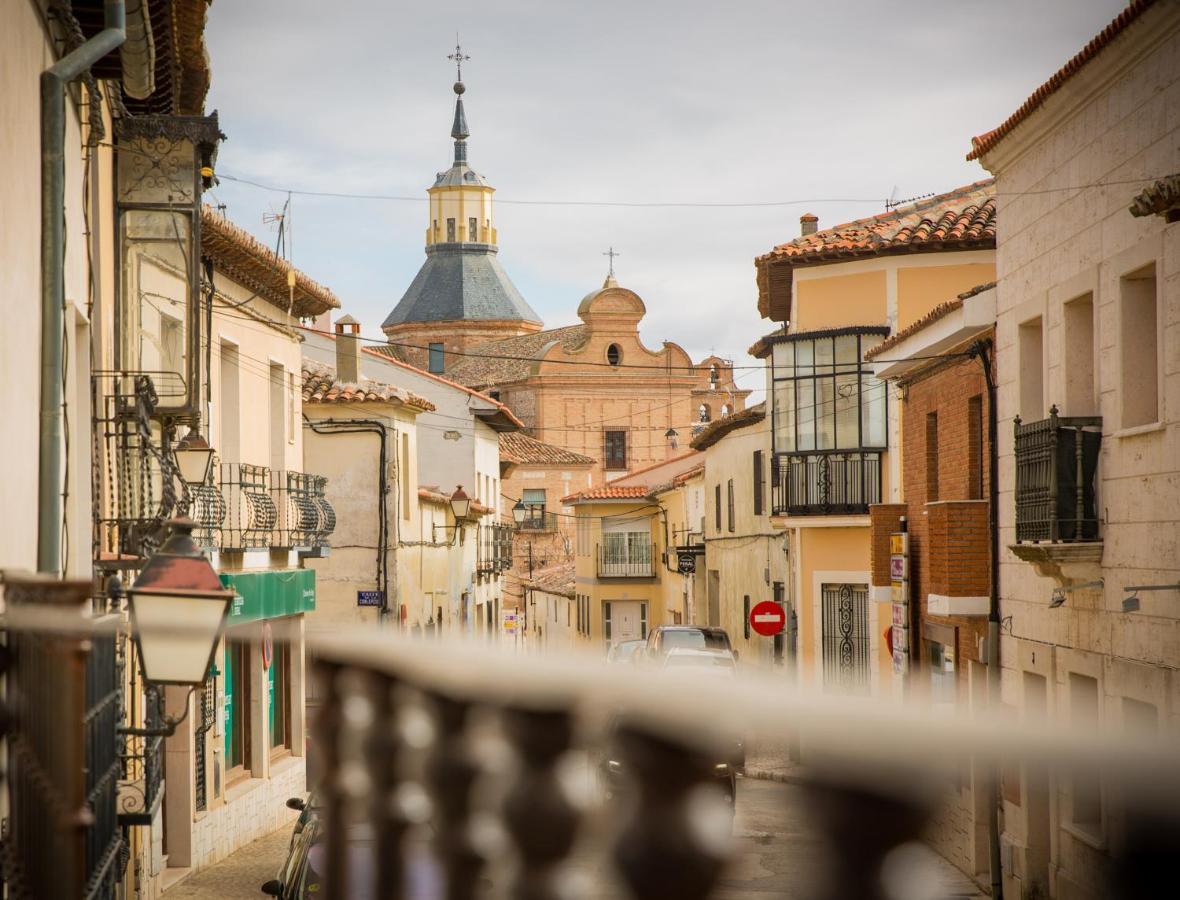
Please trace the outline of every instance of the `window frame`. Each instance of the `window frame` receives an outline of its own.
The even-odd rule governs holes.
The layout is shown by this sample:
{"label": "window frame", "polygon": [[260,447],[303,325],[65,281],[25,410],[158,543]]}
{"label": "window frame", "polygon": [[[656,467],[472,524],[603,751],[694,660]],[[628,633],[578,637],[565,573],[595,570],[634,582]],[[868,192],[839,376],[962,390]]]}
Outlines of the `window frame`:
{"label": "window frame", "polygon": [[753,469],[753,508],[755,516],[760,516],[764,514],[765,500],[765,485],[764,472],[765,468],[762,450],[755,450],[752,455]]}
{"label": "window frame", "polygon": [[[441,374],[445,372],[445,342],[430,342],[428,345],[428,372],[432,374]],[[437,360],[437,369],[436,366],[436,358]]]}
{"label": "window frame", "polygon": [[[834,329],[780,336],[771,341],[771,423],[772,445],[775,454],[813,454],[887,450],[889,430],[888,383],[876,377],[871,366],[864,359],[864,353],[881,342],[889,332],[888,327],[869,326]],[[842,443],[837,384],[842,380],[856,384],[856,444],[848,445]],[[829,401],[817,399],[821,384],[830,385],[832,411],[830,422],[832,445],[821,447],[814,410]],[[849,338],[855,338],[855,360],[851,362],[836,362],[837,343]],[[791,396],[789,433],[784,431],[779,399],[788,384]],[[871,421],[870,412],[878,402],[880,413],[879,442],[870,442],[866,430]],[[801,424],[812,425],[810,447],[801,447]],[[783,346],[791,346],[791,361],[789,367],[778,359]],[[810,403],[800,403],[800,385],[810,383]],[[810,362],[799,363],[799,349],[808,347]],[[800,418],[800,410],[811,410],[814,416],[809,420]],[[821,346],[830,351],[821,363],[817,360]],[[880,390],[880,397],[865,395]]]}
{"label": "window frame", "polygon": [[[628,442],[627,437],[628,433],[626,429],[603,429],[603,469],[609,471],[625,471],[628,467]],[[621,442],[621,455],[617,452],[613,452],[611,446],[612,438]]]}
{"label": "window frame", "polygon": [[730,478],[727,482],[727,531],[731,533],[735,532],[736,525],[735,506],[735,492],[734,479]]}

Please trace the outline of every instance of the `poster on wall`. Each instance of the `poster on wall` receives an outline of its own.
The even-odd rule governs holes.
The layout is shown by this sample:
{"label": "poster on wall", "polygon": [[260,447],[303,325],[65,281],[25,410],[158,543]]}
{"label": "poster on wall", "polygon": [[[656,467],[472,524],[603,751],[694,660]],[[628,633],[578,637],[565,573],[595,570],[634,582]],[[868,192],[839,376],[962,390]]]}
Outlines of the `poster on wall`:
{"label": "poster on wall", "polygon": [[909,629],[910,621],[908,576],[909,572],[908,533],[901,532],[890,534],[890,569],[892,613],[893,673],[903,680],[909,670]]}

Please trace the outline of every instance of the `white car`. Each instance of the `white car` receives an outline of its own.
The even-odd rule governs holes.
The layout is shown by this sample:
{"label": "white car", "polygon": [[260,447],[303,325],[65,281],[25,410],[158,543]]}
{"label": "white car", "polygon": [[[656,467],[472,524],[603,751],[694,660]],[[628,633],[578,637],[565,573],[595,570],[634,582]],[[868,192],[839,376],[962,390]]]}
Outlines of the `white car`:
{"label": "white car", "polygon": [[662,670],[700,671],[712,674],[733,675],[736,670],[736,661],[732,652],[727,650],[715,650],[680,648],[671,648],[662,661]]}

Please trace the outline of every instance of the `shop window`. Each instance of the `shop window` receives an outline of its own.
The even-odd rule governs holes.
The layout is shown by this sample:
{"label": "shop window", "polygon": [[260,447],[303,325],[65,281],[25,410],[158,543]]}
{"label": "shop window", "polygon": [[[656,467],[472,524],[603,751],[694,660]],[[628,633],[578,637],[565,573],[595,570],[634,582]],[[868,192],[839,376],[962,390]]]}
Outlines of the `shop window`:
{"label": "shop window", "polygon": [[1122,428],[1128,428],[1151,424],[1159,421],[1159,373],[1158,324],[1155,267],[1152,265],[1120,279],[1120,324],[1119,345],[1121,356],[1121,382]]}
{"label": "shop window", "polygon": [[226,641],[224,658],[224,682],[225,688],[224,711],[224,752],[227,784],[249,775],[250,745],[250,656],[248,644],[237,641]]}
{"label": "shop window", "polygon": [[290,747],[290,736],[289,663],[290,657],[289,646],[283,641],[274,644],[270,665],[267,671],[267,695],[271,751]]}

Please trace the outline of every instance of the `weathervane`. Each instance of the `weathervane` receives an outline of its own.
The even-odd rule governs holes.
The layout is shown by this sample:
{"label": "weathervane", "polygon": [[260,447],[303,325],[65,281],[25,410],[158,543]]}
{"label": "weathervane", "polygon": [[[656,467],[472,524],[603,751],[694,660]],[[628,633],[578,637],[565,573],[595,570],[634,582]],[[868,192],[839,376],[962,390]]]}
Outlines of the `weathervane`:
{"label": "weathervane", "polygon": [[459,36],[457,32],[456,37],[456,43],[455,52],[446,57],[455,62],[457,70],[457,81],[462,82],[461,67],[462,61],[468,61],[471,56],[463,54],[459,42]]}
{"label": "weathervane", "polygon": [[610,257],[609,264],[609,268],[608,277],[614,277],[613,262],[614,257],[622,255],[613,250],[613,245],[606,251],[601,254]]}

